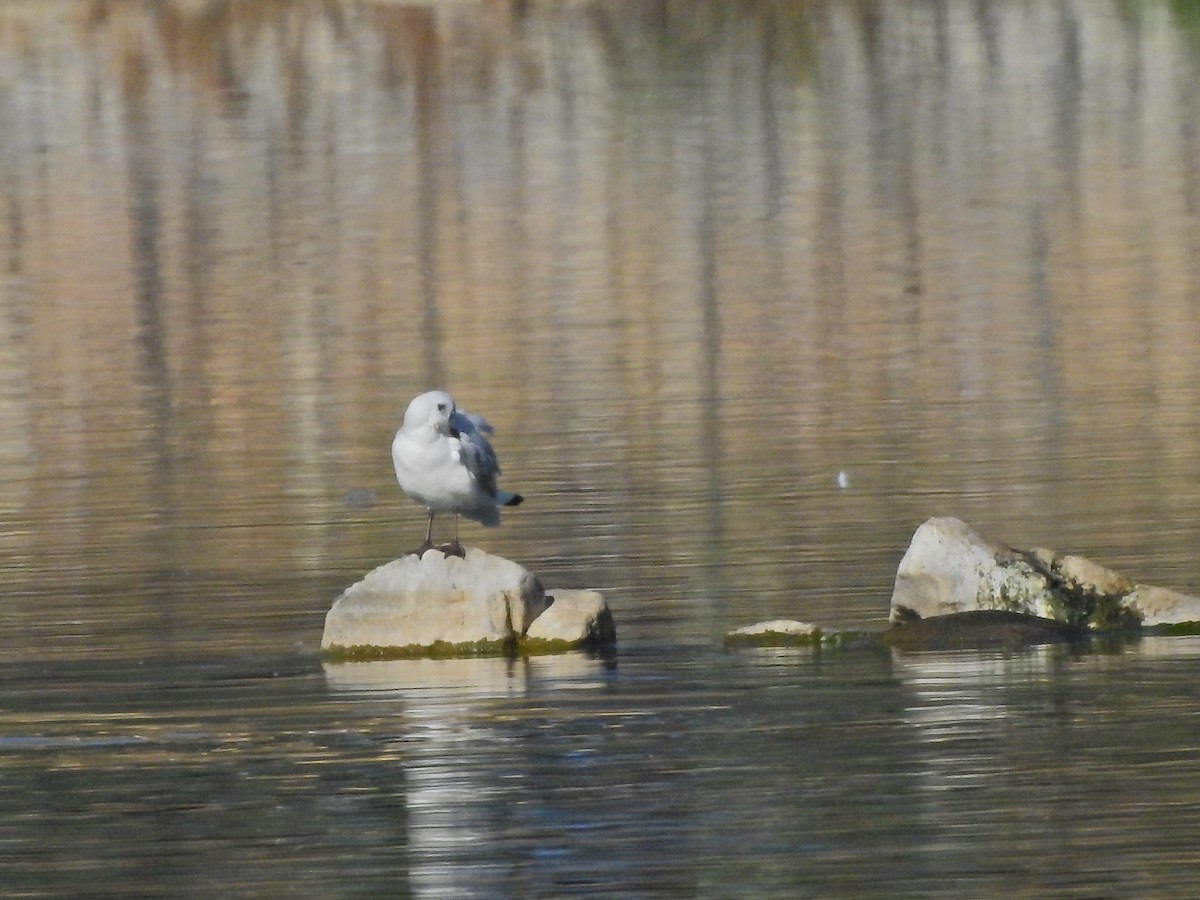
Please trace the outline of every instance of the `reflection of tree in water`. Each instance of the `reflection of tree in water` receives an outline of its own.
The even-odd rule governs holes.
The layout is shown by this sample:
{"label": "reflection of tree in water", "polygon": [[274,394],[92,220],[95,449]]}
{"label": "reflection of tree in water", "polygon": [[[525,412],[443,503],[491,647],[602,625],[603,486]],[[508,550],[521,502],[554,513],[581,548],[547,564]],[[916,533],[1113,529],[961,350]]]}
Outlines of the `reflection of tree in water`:
{"label": "reflection of tree in water", "polygon": [[[395,548],[386,447],[403,398],[437,383],[496,413],[511,473],[540,487],[547,504],[494,536],[606,582],[612,572],[708,618],[695,627],[721,632],[721,598],[738,591],[766,605],[753,618],[787,615],[796,595],[836,583],[856,597],[887,589],[895,549],[943,501],[1010,534],[1053,509],[1074,546],[1115,543],[1117,563],[1148,550],[1091,482],[1173,514],[1193,504],[1191,448],[1197,229],[1188,226],[1200,206],[1190,86],[1196,56],[1177,32],[1073,8],[745,3],[407,5],[267,2],[64,5],[0,7],[0,163],[5,185],[0,230],[32,352],[15,358],[30,395],[57,399],[24,407],[28,445],[48,486],[35,519],[72,509],[72,544],[111,545],[115,556],[185,556],[124,566],[255,571],[283,560],[319,571],[331,560],[376,559]],[[1136,476],[1123,452],[1079,454],[1102,433],[1107,447],[1155,447],[1156,472]],[[353,489],[373,490],[383,502],[349,523],[331,506]],[[1105,27],[1107,63],[1083,34]],[[116,506],[151,510],[113,523]],[[855,489],[834,489],[844,469]]]}

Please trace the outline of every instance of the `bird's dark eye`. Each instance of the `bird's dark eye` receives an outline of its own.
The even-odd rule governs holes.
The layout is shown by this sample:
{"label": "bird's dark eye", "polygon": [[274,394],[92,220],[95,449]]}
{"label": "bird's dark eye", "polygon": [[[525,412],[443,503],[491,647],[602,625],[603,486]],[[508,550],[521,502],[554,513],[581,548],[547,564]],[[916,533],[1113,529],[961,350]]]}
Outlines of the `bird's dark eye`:
{"label": "bird's dark eye", "polygon": [[438,411],[444,413],[446,410],[446,404],[440,402],[437,406]]}

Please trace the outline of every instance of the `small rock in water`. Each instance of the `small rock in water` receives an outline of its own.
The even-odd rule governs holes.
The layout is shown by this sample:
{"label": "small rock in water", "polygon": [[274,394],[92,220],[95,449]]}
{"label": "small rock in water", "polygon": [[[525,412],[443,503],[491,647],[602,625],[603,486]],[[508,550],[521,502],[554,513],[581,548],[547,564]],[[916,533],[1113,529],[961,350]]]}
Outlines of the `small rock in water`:
{"label": "small rock in water", "polygon": [[821,630],[813,624],[792,620],[770,620],[736,628],[726,635],[725,642],[727,646],[799,646],[820,644],[822,636]]}
{"label": "small rock in water", "polygon": [[560,590],[547,596],[548,606],[532,623],[525,635],[525,645],[535,647],[542,642],[548,646],[565,645],[571,647],[595,648],[614,645],[616,641],[615,624],[610,610],[602,595],[598,591],[584,590]]}

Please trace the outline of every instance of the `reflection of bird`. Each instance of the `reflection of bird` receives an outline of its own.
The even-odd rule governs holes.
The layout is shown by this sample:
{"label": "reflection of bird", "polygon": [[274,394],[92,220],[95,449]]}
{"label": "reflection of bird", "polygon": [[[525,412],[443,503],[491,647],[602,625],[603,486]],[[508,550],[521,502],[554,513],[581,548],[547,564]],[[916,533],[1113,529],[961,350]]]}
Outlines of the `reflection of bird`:
{"label": "reflection of bird", "polygon": [[455,516],[454,541],[440,549],[447,555],[465,556],[458,537],[458,518],[460,514],[490,527],[500,524],[499,506],[516,506],[524,500],[521,495],[497,490],[496,480],[500,470],[495,453],[484,434],[493,432],[491,426],[481,417],[457,410],[451,396],[443,391],[430,391],[413,398],[392,444],[392,457],[399,485],[408,496],[428,509],[429,521],[425,542],[415,551],[419,556],[432,547],[433,522],[436,513],[452,512]]}

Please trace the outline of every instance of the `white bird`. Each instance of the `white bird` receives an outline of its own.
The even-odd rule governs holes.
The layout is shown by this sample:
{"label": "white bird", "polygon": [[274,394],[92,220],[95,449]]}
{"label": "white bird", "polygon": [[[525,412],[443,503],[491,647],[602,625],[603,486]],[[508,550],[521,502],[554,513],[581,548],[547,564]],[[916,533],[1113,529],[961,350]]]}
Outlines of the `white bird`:
{"label": "white bird", "polygon": [[413,398],[392,443],[392,457],[399,485],[408,496],[428,509],[429,519],[425,543],[414,552],[419,556],[432,547],[433,520],[437,513],[453,512],[455,516],[454,541],[440,549],[447,555],[465,556],[458,537],[458,516],[463,515],[486,526],[497,526],[500,522],[499,506],[517,506],[524,499],[521,495],[498,490],[496,480],[500,472],[495,452],[484,434],[493,432],[491,426],[481,417],[457,409],[451,395],[443,391],[430,391]]}

